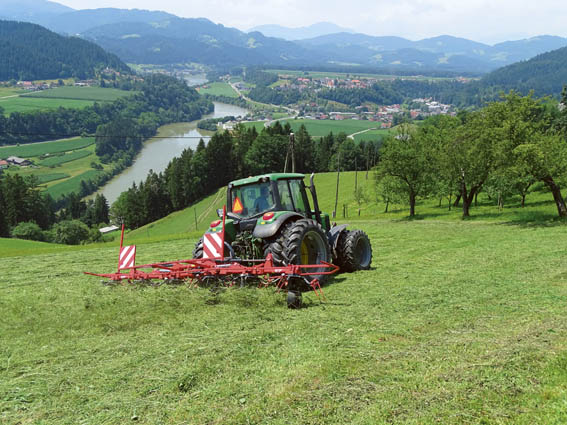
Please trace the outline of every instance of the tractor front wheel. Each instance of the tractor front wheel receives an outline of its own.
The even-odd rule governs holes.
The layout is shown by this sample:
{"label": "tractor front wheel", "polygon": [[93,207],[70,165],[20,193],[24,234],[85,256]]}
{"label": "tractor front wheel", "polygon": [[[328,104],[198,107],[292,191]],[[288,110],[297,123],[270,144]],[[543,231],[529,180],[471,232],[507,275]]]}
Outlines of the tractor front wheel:
{"label": "tractor front wheel", "polygon": [[[311,219],[301,219],[294,222],[285,230],[282,241],[283,247],[283,256],[286,264],[319,264],[322,262],[331,262],[330,248],[326,234],[318,223]],[[326,274],[315,275],[307,276],[308,280],[318,279],[320,283],[324,282],[327,276]],[[327,269],[323,267],[319,269],[305,269],[312,272],[321,272]]]}

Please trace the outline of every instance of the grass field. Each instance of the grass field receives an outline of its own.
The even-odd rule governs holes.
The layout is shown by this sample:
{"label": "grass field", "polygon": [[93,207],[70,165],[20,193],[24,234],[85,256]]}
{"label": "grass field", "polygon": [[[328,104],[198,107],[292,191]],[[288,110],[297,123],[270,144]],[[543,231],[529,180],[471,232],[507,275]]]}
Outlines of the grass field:
{"label": "grass field", "polygon": [[25,95],[25,97],[58,99],[65,99],[86,100],[102,102],[109,101],[113,101],[121,97],[133,95],[135,92],[122,90],[111,88],[89,87],[84,87],[64,86],[52,89],[30,93]]}
{"label": "grass field", "polygon": [[0,147],[0,158],[6,158],[10,156],[17,156],[27,158],[34,157],[38,157],[42,155],[55,153],[66,152],[84,148],[95,143],[94,137],[83,138],[79,137],[78,138],[66,139],[44,142],[28,144],[17,146],[8,146]]}
{"label": "grass field", "polygon": [[38,176],[38,180],[40,184],[48,183],[49,182],[58,180],[70,177],[68,174],[62,173],[51,173],[49,174],[42,174]]}
{"label": "grass field", "polygon": [[[301,125],[304,125],[309,133],[313,137],[322,137],[327,135],[331,132],[336,135],[342,132],[346,133],[348,135],[364,130],[377,127],[381,124],[379,123],[363,120],[320,120],[298,119],[294,119],[290,120],[283,120],[279,122],[283,125],[288,121],[294,131],[298,131]],[[243,124],[248,127],[254,126],[260,131],[264,124],[263,122],[249,122]]]}
{"label": "grass field", "polygon": [[[354,136],[354,139],[356,142],[373,140],[379,140],[385,137],[389,132],[389,130],[385,129],[379,129],[375,130],[370,130],[368,131]],[[379,122],[375,124],[379,125]]]}
{"label": "grass field", "polygon": [[0,105],[4,110],[4,114],[8,115],[13,112],[27,112],[37,110],[55,109],[60,107],[71,108],[81,108],[92,105],[95,101],[99,102],[104,101],[112,101],[124,96],[132,95],[134,93],[111,88],[87,87],[69,87],[65,86],[38,92],[28,93],[16,97],[0,98]]}
{"label": "grass field", "polygon": [[0,98],[17,95],[24,93],[22,89],[14,87],[0,87]]}
{"label": "grass field", "polygon": [[206,94],[218,96],[224,96],[237,98],[238,94],[233,90],[230,84],[221,82],[213,82],[211,83],[207,83],[207,88],[199,87],[197,91],[201,94]]}
{"label": "grass field", "polygon": [[[327,301],[322,304],[313,294],[305,294],[305,309],[287,310],[284,296],[269,289],[232,289],[216,293],[205,289],[189,290],[184,286],[141,287],[134,285],[106,287],[96,278],[83,275],[82,271],[112,272],[116,264],[116,247],[70,250],[0,260],[3,272],[0,284],[0,336],[0,423],[105,424],[132,423],[152,424],[255,423],[284,424],[558,424],[567,422],[567,268],[565,244],[567,225],[518,226],[501,223],[375,220],[356,223],[370,235],[374,250],[373,270],[338,276],[324,288]],[[192,239],[142,245],[138,253],[138,263],[182,258],[196,241]]]}
{"label": "grass field", "polygon": [[14,112],[27,112],[37,110],[41,110],[56,109],[60,107],[71,108],[77,109],[92,105],[95,102],[87,100],[60,99],[40,98],[35,98],[27,96],[21,96],[17,97],[0,99],[0,105],[4,110],[4,114],[8,115]]}
{"label": "grass field", "polygon": [[58,199],[63,195],[72,192],[79,192],[80,187],[82,180],[87,180],[91,179],[95,177],[103,172],[102,170],[96,170],[92,169],[79,174],[74,176],[62,182],[53,185],[47,188],[47,193],[52,196],[53,199]]}
{"label": "grass field", "polygon": [[89,156],[93,154],[93,152],[87,149],[77,150],[63,155],[51,157],[46,159],[39,162],[38,165],[45,167],[53,167],[59,165]]}

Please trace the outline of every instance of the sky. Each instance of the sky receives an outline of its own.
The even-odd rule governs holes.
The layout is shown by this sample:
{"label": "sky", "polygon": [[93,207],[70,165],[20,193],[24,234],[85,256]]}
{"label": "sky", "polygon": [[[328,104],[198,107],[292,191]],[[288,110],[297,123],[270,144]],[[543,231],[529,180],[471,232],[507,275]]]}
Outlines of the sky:
{"label": "sky", "polygon": [[567,37],[567,1],[563,0],[357,0],[349,1],[321,0],[169,0],[52,0],[75,9],[87,9],[109,7],[132,9],[162,10],[178,16],[190,18],[205,17],[216,23],[244,30],[263,24],[277,24],[289,27],[307,26],[319,22],[331,22],[358,32],[377,36],[394,35],[414,40],[441,35],[452,35],[490,44],[508,40],[514,40],[541,35],[555,35]]}

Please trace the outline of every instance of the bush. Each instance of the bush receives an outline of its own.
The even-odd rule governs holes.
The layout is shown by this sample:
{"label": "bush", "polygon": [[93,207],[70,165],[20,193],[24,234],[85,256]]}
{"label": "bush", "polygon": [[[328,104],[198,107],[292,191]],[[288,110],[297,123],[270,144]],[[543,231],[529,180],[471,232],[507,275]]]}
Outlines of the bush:
{"label": "bush", "polygon": [[85,224],[78,220],[71,220],[69,221],[63,221],[54,225],[52,231],[53,242],[62,244],[77,245],[84,241],[88,240],[89,236],[89,228]]}
{"label": "bush", "polygon": [[11,234],[13,238],[24,239],[28,240],[41,241],[45,241],[45,234],[38,225],[34,222],[21,222],[16,226],[12,229]]}

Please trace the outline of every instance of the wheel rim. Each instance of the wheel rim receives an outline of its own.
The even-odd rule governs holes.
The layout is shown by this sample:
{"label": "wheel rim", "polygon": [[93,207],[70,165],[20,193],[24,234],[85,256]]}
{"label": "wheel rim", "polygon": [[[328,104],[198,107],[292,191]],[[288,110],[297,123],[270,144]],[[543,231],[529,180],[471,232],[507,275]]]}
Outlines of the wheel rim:
{"label": "wheel rim", "polygon": [[322,238],[320,234],[314,231],[308,231],[305,235],[303,240],[301,244],[301,264],[317,264],[323,261],[327,261],[326,254],[326,247],[325,242]]}
{"label": "wheel rim", "polygon": [[355,256],[357,260],[360,267],[368,267],[370,263],[371,259],[371,251],[369,243],[365,238],[360,238],[357,242],[354,252],[355,252]]}

